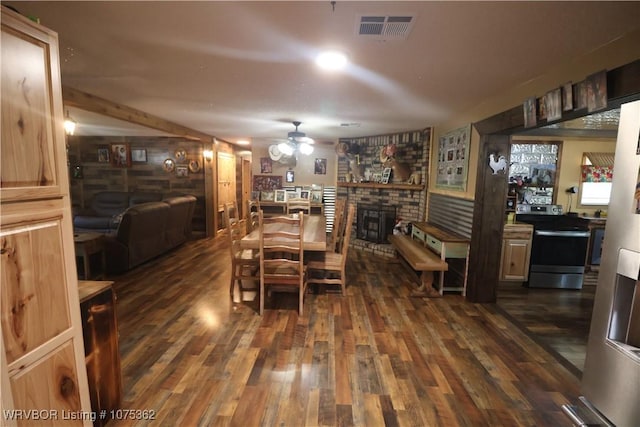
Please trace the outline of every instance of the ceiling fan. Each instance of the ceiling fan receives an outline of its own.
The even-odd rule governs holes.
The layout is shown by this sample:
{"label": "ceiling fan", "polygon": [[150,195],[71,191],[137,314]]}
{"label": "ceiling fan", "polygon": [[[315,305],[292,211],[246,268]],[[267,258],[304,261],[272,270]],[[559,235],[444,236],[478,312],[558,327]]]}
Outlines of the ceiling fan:
{"label": "ceiling fan", "polygon": [[287,140],[280,143],[277,147],[281,153],[287,156],[292,156],[297,151],[305,155],[309,155],[313,153],[313,139],[307,137],[305,133],[299,131],[298,128],[302,122],[298,121],[293,121],[292,123],[295,127],[295,131],[288,132]]}

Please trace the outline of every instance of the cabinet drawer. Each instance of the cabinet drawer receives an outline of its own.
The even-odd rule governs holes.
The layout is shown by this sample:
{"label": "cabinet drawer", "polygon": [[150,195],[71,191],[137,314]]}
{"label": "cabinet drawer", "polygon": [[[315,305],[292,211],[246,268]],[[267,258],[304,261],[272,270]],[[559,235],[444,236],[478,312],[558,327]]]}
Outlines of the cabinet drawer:
{"label": "cabinet drawer", "polygon": [[439,240],[430,235],[426,235],[426,245],[438,254],[442,254],[442,242]]}
{"label": "cabinet drawer", "polygon": [[412,238],[424,243],[426,240],[426,236],[424,232],[416,227],[412,227]]}

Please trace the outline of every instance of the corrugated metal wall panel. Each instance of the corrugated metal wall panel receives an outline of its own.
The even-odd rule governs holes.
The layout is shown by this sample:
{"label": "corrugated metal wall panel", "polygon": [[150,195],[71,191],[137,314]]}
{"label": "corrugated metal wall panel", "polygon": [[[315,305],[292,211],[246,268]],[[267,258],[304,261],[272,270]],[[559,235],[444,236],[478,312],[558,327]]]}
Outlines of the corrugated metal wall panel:
{"label": "corrugated metal wall panel", "polygon": [[591,161],[592,165],[597,166],[614,166],[614,161],[615,153],[605,153],[601,152],[597,153],[590,152],[583,154]]}
{"label": "corrugated metal wall panel", "polygon": [[428,217],[429,222],[442,228],[461,235],[468,238],[471,238],[473,218],[474,201],[470,200],[458,198],[445,195],[435,194],[430,194],[429,198]]}

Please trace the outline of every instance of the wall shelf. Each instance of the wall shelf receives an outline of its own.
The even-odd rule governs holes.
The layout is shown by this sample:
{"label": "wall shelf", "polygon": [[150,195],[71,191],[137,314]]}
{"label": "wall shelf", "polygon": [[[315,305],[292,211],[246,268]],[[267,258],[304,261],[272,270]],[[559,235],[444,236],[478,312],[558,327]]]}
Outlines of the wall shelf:
{"label": "wall shelf", "polygon": [[424,190],[424,185],[408,184],[397,184],[389,183],[391,184],[373,183],[356,183],[338,182],[337,185],[338,187],[351,188],[363,188],[376,189],[399,190]]}

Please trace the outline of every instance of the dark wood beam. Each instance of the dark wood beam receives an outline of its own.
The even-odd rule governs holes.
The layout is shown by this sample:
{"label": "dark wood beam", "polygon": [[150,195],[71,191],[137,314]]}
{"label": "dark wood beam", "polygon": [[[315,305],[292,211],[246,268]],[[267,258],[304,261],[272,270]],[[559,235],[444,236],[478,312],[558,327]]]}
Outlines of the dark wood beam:
{"label": "dark wood beam", "polygon": [[[488,165],[488,154],[498,153],[508,156],[511,135],[525,130],[523,106],[519,105],[473,124],[480,135],[480,144],[476,186],[472,236],[470,248],[469,273],[467,288],[467,298],[472,302],[495,302],[497,298],[497,291],[502,238],[505,216],[505,206],[507,186],[507,178],[503,175],[492,175]],[[608,109],[619,107],[622,103],[640,99],[640,59],[607,72],[607,83]],[[562,113],[561,121],[573,119],[587,115],[588,111],[584,109]],[[538,128],[547,125],[546,121],[538,120]]]}
{"label": "dark wood beam", "polygon": [[170,121],[124,105],[93,95],[78,90],[67,86],[63,86],[62,91],[64,105],[89,111],[132,123],[166,132],[179,137],[211,143],[214,141],[215,137]]}

